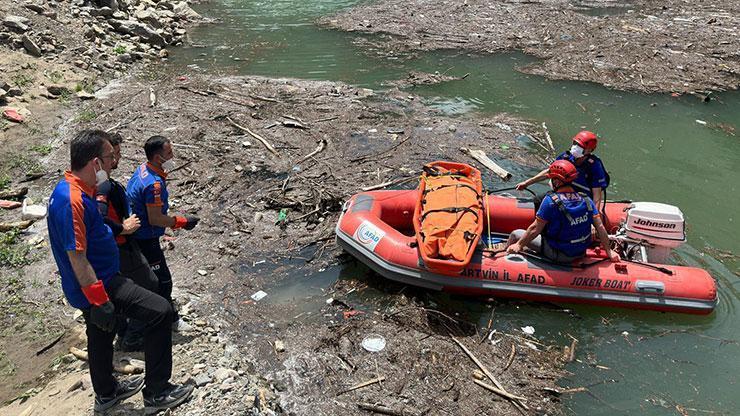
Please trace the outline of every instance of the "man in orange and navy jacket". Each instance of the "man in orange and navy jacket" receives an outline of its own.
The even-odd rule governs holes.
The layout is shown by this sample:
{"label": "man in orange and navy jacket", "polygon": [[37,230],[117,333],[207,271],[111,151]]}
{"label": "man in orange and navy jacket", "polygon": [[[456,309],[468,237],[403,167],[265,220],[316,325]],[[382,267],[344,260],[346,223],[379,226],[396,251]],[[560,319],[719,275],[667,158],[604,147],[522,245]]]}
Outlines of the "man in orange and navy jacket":
{"label": "man in orange and navy jacket", "polygon": [[[172,371],[172,339],[169,327],[172,317],[171,307],[164,298],[135,284],[120,274],[118,250],[112,231],[104,222],[94,199],[96,186],[107,180],[114,154],[106,132],[98,130],[86,130],[79,133],[70,143],[71,169],[56,186],[50,198],[47,222],[51,249],[60,273],[63,291],[70,305],[83,311],[86,327],[90,374],[95,395],[94,410],[100,413],[144,389],[144,403],[147,414],[176,406],[185,401],[192,392],[192,386],[174,385],[169,382]],[[113,375],[113,340],[118,314],[146,322],[145,341],[146,372],[144,378],[138,376],[118,381]]]}
{"label": "man in orange and navy jacket", "polygon": [[151,268],[158,278],[159,284],[158,293],[172,304],[173,314],[173,330],[182,330],[189,326],[180,319],[172,298],[173,283],[172,276],[161,248],[159,239],[163,236],[166,228],[191,230],[199,223],[199,218],[195,216],[169,216],[169,196],[166,183],[167,173],[175,168],[174,160],[174,154],[171,142],[163,136],[156,135],[149,138],[144,145],[147,162],[139,166],[131,177],[127,185],[127,194],[131,204],[132,212],[140,218],[141,226],[133,235],[147,260]]}
{"label": "man in orange and navy jacket", "polygon": [[[130,214],[130,206],[124,186],[112,178],[110,178],[97,186],[96,197],[98,208],[106,223],[111,229],[118,245],[121,274],[130,278],[138,285],[156,293],[158,289],[158,281],[134,239],[129,237],[140,227],[140,220],[135,214]],[[119,322],[117,348],[126,351],[143,351],[144,346],[143,333],[146,327],[146,322],[134,320]],[[111,171],[116,170],[121,156],[121,145],[123,138],[120,134],[116,133],[108,136],[114,151],[114,158],[111,162]]]}

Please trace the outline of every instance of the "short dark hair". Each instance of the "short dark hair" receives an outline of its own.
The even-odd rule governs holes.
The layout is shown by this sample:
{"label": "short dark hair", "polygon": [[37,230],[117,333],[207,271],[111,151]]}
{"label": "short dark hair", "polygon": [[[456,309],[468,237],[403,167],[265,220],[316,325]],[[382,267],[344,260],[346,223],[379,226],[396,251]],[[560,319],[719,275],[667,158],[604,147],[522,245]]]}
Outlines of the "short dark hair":
{"label": "short dark hair", "polygon": [[122,135],[118,132],[117,132],[110,135],[109,141],[112,146],[116,146],[121,144],[122,143],[124,139]]}
{"label": "short dark hair", "polygon": [[147,159],[151,161],[154,156],[161,153],[165,144],[170,142],[170,140],[163,136],[159,135],[156,135],[149,138],[146,142],[144,148]]}
{"label": "short dark hair", "polygon": [[74,171],[80,170],[86,166],[88,162],[97,157],[102,156],[103,146],[105,141],[110,139],[110,135],[104,131],[88,129],[80,132],[73,138],[70,144],[70,151],[71,169]]}

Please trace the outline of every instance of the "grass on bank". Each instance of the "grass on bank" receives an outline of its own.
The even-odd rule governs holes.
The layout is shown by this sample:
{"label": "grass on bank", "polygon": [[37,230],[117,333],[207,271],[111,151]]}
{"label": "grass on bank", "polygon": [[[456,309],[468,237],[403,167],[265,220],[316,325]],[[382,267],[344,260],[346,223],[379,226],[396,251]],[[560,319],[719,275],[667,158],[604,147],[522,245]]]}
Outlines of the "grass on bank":
{"label": "grass on bank", "polygon": [[10,177],[7,173],[1,172],[0,172],[0,190],[8,189],[11,183],[11,179]]}
{"label": "grass on bank", "polygon": [[30,246],[22,242],[20,238],[20,231],[16,230],[0,233],[0,267],[15,268],[30,264],[31,260],[30,255]]}
{"label": "grass on bank", "polygon": [[43,144],[45,145],[41,145],[31,146],[30,150],[40,155],[45,156],[51,153],[53,149],[53,147],[49,144]]}
{"label": "grass on bank", "polygon": [[82,110],[77,116],[75,120],[75,121],[80,122],[89,122],[93,120],[97,117],[97,113],[95,111],[91,110]]}

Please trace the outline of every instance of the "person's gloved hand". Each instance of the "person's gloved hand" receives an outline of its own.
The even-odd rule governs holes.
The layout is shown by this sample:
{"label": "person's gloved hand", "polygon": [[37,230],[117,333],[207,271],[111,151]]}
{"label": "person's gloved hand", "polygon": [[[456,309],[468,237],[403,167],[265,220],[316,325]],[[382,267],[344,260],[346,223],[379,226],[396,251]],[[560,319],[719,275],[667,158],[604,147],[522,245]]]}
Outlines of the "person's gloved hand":
{"label": "person's gloved hand", "polygon": [[187,223],[182,227],[187,230],[192,230],[199,223],[200,219],[199,217],[195,216],[186,216],[186,219]]}
{"label": "person's gloved hand", "polygon": [[115,308],[112,302],[110,301],[102,281],[99,280],[92,284],[81,288],[83,293],[91,305],[90,318],[90,322],[98,327],[102,330],[108,332],[112,332],[115,328],[116,321]]}
{"label": "person's gloved hand", "polygon": [[95,325],[102,330],[106,332],[113,332],[116,325],[116,321],[115,308],[112,302],[109,301],[99,306],[94,305],[91,307],[90,318],[91,323]]}
{"label": "person's gloved hand", "polygon": [[175,222],[174,229],[181,228],[188,230],[192,230],[197,225],[200,220],[198,216],[184,216],[186,217],[179,216],[175,216]]}

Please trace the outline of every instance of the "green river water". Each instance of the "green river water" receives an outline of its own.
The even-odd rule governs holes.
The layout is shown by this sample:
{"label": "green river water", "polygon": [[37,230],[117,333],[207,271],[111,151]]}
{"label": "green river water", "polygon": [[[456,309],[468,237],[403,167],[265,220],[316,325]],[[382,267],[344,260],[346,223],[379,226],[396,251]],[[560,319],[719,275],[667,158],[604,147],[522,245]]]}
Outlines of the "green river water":
{"label": "green river water", "polygon": [[[430,103],[452,114],[509,112],[537,122],[546,122],[559,149],[569,145],[569,138],[584,126],[604,137],[597,151],[612,175],[609,197],[663,202],[679,206],[687,217],[688,243],[676,251],[680,262],[708,269],[718,281],[720,304],[712,315],[703,317],[566,305],[572,313],[535,305],[514,302],[498,304],[495,315],[505,330],[532,324],[538,338],[548,343],[569,344],[568,333],[579,339],[578,357],[582,360],[566,367],[574,374],[560,383],[565,386],[589,386],[591,394],[578,394],[563,400],[568,413],[581,415],[678,414],[677,404],[691,414],[740,414],[740,335],[740,282],[737,258],[717,261],[713,248],[739,254],[740,138],[710,127],[721,122],[740,127],[740,93],[723,93],[707,105],[696,98],[616,92],[590,83],[545,80],[513,70],[535,59],[515,53],[478,57],[455,51],[430,52],[407,60],[404,56],[379,58],[353,43],[358,35],[318,29],[313,23],[317,17],[354,4],[358,0],[291,1],[221,0],[197,7],[199,12],[220,22],[195,29],[190,35],[195,46],[175,50],[171,62],[177,70],[227,74],[244,74],[340,81],[381,90],[384,81],[404,78],[410,70],[447,72],[452,75],[471,74],[465,80],[413,89]],[[363,265],[353,264],[336,267],[303,282],[290,282],[280,289],[283,298],[303,298],[309,306],[322,304],[321,290],[338,278],[374,279]],[[433,294],[435,304],[448,310],[462,310],[486,324],[490,310],[485,302]],[[515,168],[515,180],[533,172]]]}

